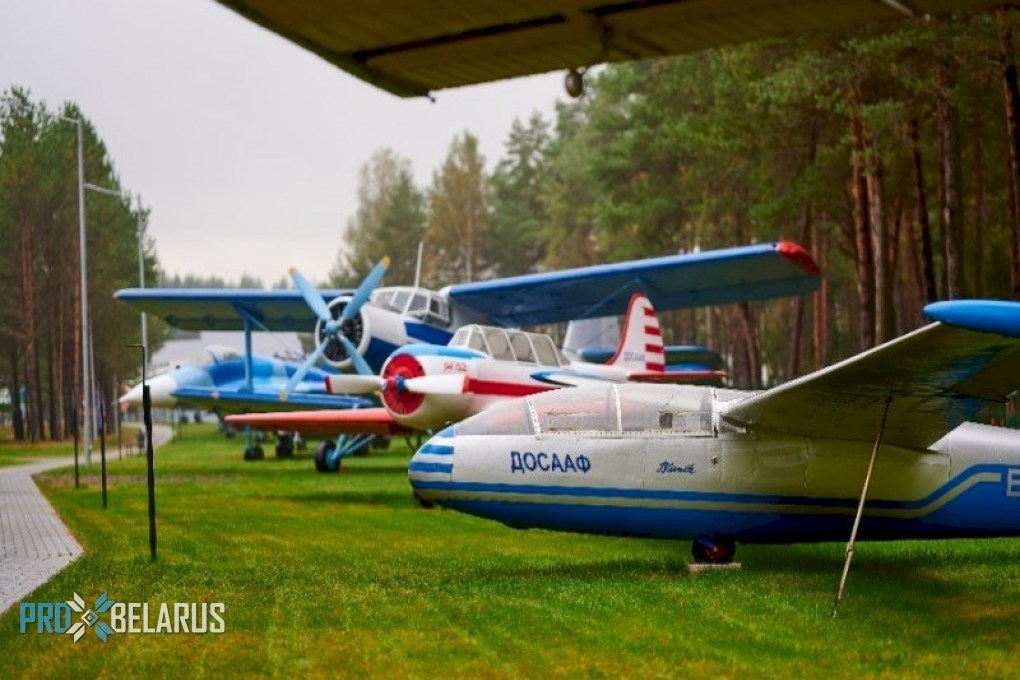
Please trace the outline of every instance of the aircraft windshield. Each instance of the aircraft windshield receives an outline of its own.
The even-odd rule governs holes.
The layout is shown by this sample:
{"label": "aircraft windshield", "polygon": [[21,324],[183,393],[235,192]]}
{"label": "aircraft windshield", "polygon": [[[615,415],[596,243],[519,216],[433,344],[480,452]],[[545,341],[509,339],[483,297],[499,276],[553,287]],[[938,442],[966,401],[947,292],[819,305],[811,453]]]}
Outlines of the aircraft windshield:
{"label": "aircraft windshield", "polygon": [[610,384],[605,387],[568,388],[548,392],[494,406],[457,425],[457,434],[487,434],[491,435],[587,433],[598,436],[618,436],[630,433],[681,433],[688,436],[709,436],[713,434],[711,420],[710,391],[698,387],[630,384]]}
{"label": "aircraft windshield", "polygon": [[560,355],[551,338],[547,335],[536,333],[529,333],[517,330],[475,325],[469,325],[459,329],[448,346],[469,348],[482,352],[497,360],[512,361],[555,367],[561,366]]}
{"label": "aircraft windshield", "polygon": [[449,305],[445,298],[439,294],[427,289],[410,287],[406,288],[398,287],[396,288],[384,288],[376,290],[371,297],[372,304],[385,309],[417,318],[431,325],[438,326],[448,326],[450,322]]}
{"label": "aircraft windshield", "polygon": [[210,345],[204,349],[189,362],[192,365],[202,367],[225,361],[236,360],[241,358],[240,352],[231,348],[220,345]]}

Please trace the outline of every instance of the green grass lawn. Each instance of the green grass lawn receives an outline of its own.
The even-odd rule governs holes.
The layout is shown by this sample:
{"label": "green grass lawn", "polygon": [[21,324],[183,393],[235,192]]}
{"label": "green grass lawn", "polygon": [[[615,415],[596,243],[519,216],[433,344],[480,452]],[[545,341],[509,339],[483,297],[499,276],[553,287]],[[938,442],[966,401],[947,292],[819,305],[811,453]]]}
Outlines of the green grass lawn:
{"label": "green grass lawn", "polygon": [[239,441],[224,441],[206,429],[191,426],[182,440],[157,451],[160,560],[149,563],[143,457],[111,462],[110,509],[102,511],[95,465],[86,488],[76,492],[66,471],[40,476],[46,493],[85,548],[85,556],[31,596],[34,601],[64,601],[77,591],[90,603],[104,591],[117,601],[226,602],[226,632],[221,635],[114,635],[106,646],[91,633],[74,645],[69,636],[19,634],[17,607],[0,619],[0,677],[189,676],[193,675],[448,677],[708,676],[721,677],[1017,677],[1020,665],[1020,540],[862,544],[838,620],[830,619],[830,605],[843,559],[843,545],[740,547],[741,572],[687,575],[688,543],[518,531],[449,511],[420,509],[413,502],[406,479],[406,449],[353,460],[343,474],[315,474],[309,457],[242,463]]}

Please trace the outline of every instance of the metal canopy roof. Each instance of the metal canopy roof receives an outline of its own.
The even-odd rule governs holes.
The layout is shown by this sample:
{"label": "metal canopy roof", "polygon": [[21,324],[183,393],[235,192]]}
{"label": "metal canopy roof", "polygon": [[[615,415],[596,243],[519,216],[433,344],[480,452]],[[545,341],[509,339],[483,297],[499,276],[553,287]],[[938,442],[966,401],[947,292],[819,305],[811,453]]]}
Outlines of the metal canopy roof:
{"label": "metal canopy roof", "polygon": [[692,52],[720,46],[893,19],[988,8],[1002,2],[985,0],[488,0],[290,0],[216,0],[254,22],[302,46],[357,77],[399,96],[420,96],[436,90],[601,63]]}

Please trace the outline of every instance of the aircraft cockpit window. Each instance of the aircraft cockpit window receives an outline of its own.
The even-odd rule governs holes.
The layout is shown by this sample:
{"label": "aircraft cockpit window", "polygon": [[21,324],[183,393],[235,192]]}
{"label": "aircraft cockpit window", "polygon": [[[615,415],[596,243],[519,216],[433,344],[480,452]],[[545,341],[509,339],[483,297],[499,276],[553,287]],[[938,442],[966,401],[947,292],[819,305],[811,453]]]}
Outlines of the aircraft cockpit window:
{"label": "aircraft cockpit window", "polygon": [[652,431],[666,431],[690,433],[711,433],[711,416],[702,403],[703,393],[699,391],[691,391],[663,386],[645,385],[618,385],[620,416],[623,432]]}
{"label": "aircraft cockpit window", "polygon": [[448,305],[444,300],[434,293],[428,291],[425,311],[423,316],[424,320],[433,325],[440,326],[449,326],[450,322]]}
{"label": "aircraft cockpit window", "polygon": [[535,354],[527,334],[520,332],[509,332],[511,347],[518,362],[536,363]]}
{"label": "aircraft cockpit window", "polygon": [[463,327],[458,329],[454,335],[448,343],[448,347],[467,347],[471,331],[470,327]]}
{"label": "aircraft cockpit window", "polygon": [[393,305],[393,301],[394,291],[390,289],[382,289],[374,292],[371,299],[373,304],[379,307],[395,311],[403,311],[401,310],[396,310]]}
{"label": "aircraft cockpit window", "polygon": [[418,315],[422,315],[428,312],[429,306],[428,296],[421,292],[415,292],[411,298],[410,304],[407,309],[407,314]]}
{"label": "aircraft cockpit window", "polygon": [[538,363],[547,366],[560,366],[559,355],[553,342],[549,336],[538,334],[530,334],[532,342],[536,355]]}
{"label": "aircraft cockpit window", "polygon": [[409,302],[411,295],[410,291],[404,290],[399,290],[394,293],[392,302],[392,306],[396,311],[403,312]]}
{"label": "aircraft cockpit window", "polygon": [[217,362],[217,360],[214,354],[209,350],[204,350],[198,354],[188,363],[198,367],[209,366]]}
{"label": "aircraft cockpit window", "polygon": [[490,356],[495,359],[514,362],[515,358],[506,335],[502,329],[496,328],[485,328],[484,333]]}
{"label": "aircraft cockpit window", "polygon": [[618,425],[615,400],[609,388],[595,388],[593,389],[572,389],[556,390],[553,398],[532,397],[531,400],[536,413],[541,433],[573,432],[578,431],[610,432],[617,431]]}
{"label": "aircraft cockpit window", "polygon": [[480,413],[463,421],[455,426],[455,432],[457,436],[473,435],[533,435],[534,431],[526,400],[522,399],[516,399],[493,405]]}
{"label": "aircraft cockpit window", "polygon": [[485,354],[489,354],[482,332],[476,327],[472,327],[467,342],[467,347],[471,349],[476,350]]}

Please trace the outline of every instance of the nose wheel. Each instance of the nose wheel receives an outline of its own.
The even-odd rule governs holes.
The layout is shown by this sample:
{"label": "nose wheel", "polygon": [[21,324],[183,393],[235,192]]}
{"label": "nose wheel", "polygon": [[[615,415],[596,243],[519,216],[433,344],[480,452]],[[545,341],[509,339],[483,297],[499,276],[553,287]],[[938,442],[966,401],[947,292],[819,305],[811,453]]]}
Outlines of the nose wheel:
{"label": "nose wheel", "polygon": [[724,537],[702,537],[692,541],[692,556],[696,564],[711,564],[715,565],[732,563],[734,558],[736,549],[735,542],[732,538]]}

